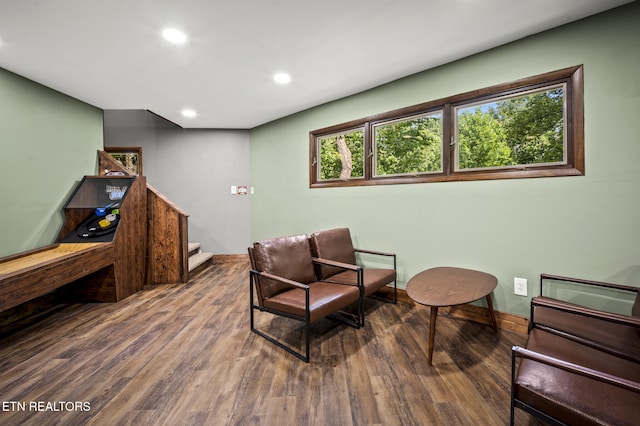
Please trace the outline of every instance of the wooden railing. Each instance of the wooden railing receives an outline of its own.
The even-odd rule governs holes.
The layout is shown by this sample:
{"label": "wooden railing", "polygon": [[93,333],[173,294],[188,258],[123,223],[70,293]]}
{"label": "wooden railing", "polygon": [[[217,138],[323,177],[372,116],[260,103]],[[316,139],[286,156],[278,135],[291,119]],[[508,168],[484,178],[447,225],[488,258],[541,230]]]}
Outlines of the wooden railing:
{"label": "wooden railing", "polygon": [[[188,261],[188,213],[178,207],[148,183],[146,187],[147,207],[147,247],[146,284],[179,283],[187,283],[189,278]],[[129,175],[133,174],[103,150],[98,152],[100,174],[104,174],[108,171],[118,171]]]}

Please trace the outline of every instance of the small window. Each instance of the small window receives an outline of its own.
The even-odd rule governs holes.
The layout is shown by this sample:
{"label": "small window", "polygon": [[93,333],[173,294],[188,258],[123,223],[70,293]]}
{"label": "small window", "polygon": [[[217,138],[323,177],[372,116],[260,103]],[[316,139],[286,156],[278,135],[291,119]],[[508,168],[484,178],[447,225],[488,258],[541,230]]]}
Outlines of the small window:
{"label": "small window", "polygon": [[317,144],[319,152],[316,158],[319,159],[318,180],[322,181],[331,180],[345,180],[364,177],[364,129],[356,129],[331,135],[319,137],[317,140]]}
{"label": "small window", "polygon": [[475,103],[462,105],[455,107],[455,138],[456,142],[455,171],[503,168],[513,167],[565,165],[567,161],[565,129],[566,114],[565,95],[566,89],[564,84],[505,97],[498,97]]}
{"label": "small window", "polygon": [[429,173],[442,173],[442,110],[431,113],[382,123],[374,125],[375,176],[414,175]]}
{"label": "small window", "polygon": [[474,180],[509,179],[584,175],[584,119],[583,66],[576,66],[400,109],[310,132],[310,187],[324,187]]}

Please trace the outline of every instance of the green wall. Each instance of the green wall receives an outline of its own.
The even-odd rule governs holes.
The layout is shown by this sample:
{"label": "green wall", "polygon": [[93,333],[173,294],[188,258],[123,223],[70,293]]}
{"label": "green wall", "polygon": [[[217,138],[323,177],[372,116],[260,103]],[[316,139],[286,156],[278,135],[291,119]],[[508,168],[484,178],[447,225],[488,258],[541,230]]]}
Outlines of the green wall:
{"label": "green wall", "polygon": [[[539,34],[410,77],[255,128],[251,133],[251,185],[256,189],[252,201],[251,223],[253,240],[343,226],[349,226],[356,246],[398,253],[400,286],[422,269],[446,265],[473,268],[493,273],[500,282],[493,296],[497,310],[527,316],[530,297],[538,293],[538,276],[543,272],[601,280],[624,276],[640,264],[640,87],[640,5],[636,3]],[[311,189],[308,185],[308,132],[317,129],[378,113],[584,63],[585,87],[585,177],[572,177],[396,185],[369,187]],[[529,297],[513,296],[513,277],[529,279]],[[636,273],[630,280],[640,284]]]}
{"label": "green wall", "polygon": [[102,111],[77,100],[0,68],[0,145],[2,149],[0,156],[0,257],[53,243],[62,224],[62,208],[75,185],[83,176],[95,174],[97,167],[96,151],[102,148]]}

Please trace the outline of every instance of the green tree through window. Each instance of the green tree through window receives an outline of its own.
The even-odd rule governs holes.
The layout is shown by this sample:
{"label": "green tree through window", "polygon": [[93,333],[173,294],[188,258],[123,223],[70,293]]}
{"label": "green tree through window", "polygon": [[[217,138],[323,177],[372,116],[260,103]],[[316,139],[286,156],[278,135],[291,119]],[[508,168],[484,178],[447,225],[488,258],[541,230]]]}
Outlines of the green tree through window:
{"label": "green tree through window", "polygon": [[457,107],[457,134],[458,148],[457,169],[487,168],[564,162],[564,88],[559,87],[500,100],[493,100],[471,106]]}
{"label": "green tree through window", "polygon": [[[326,137],[319,138],[320,158],[320,180],[326,180],[364,177],[364,132],[361,128],[357,130],[343,133]],[[339,151],[339,147],[338,140],[343,137],[351,158],[350,172],[348,176],[341,176],[346,165],[343,162],[343,156]]]}
{"label": "green tree through window", "polygon": [[442,168],[442,112],[375,126],[376,176],[426,173],[431,172],[440,172]]}

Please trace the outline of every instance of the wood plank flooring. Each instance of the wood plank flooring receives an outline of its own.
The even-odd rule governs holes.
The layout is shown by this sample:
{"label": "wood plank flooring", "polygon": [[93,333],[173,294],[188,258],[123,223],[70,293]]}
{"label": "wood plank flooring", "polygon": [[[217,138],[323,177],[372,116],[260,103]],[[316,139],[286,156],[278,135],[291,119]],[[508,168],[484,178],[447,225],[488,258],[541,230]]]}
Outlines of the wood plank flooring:
{"label": "wood plank flooring", "polygon": [[[30,326],[0,335],[0,425],[126,425],[505,425],[509,422],[510,346],[525,343],[525,336],[511,331],[493,332],[490,327],[469,321],[443,317],[438,319],[433,368],[427,364],[429,308],[409,303],[388,304],[369,300],[365,328],[357,330],[327,319],[313,324],[310,364],[304,363],[249,331],[248,265],[244,263],[224,263],[211,266],[187,284],[163,285],[149,288],[115,304],[79,304],[58,306]],[[302,344],[299,323],[258,312],[257,324],[289,342]],[[528,415],[516,409],[518,426],[540,424]]]}

